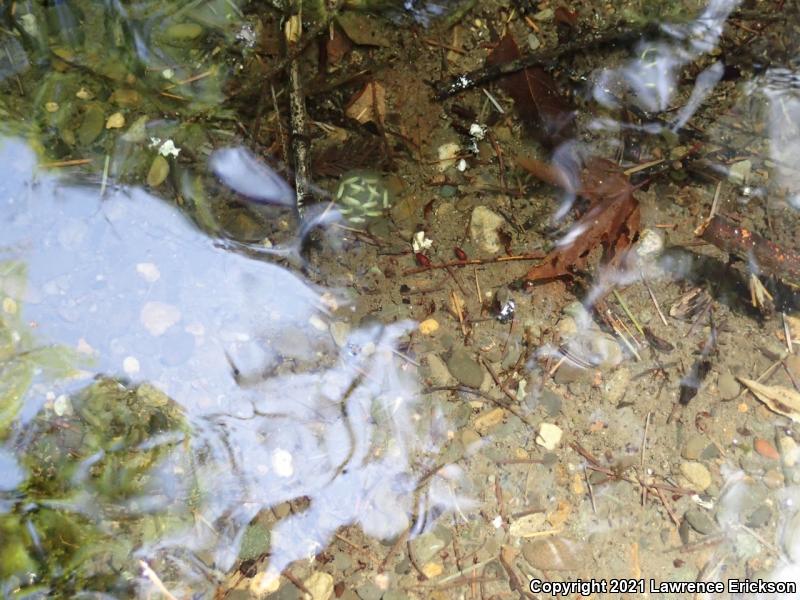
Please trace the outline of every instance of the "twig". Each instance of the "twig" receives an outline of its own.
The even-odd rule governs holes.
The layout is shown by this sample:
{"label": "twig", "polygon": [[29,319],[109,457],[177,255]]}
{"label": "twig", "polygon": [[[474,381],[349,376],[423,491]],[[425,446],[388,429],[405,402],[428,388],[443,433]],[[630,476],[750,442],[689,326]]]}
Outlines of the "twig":
{"label": "twig", "polygon": [[144,560],[140,560],[139,563],[144,576],[151,581],[160,592],[170,600],[178,600],[175,596],[170,593],[156,573],[154,572]]}
{"label": "twig", "polygon": [[456,76],[435,86],[435,96],[437,100],[443,100],[467,90],[480,86],[500,77],[534,66],[554,67],[560,57],[580,51],[588,50],[598,46],[615,43],[636,42],[649,32],[658,33],[658,25],[654,24],[643,27],[627,28],[616,27],[595,34],[586,39],[580,39],[560,45],[555,48],[527,55],[503,64],[483,67],[470,72]]}
{"label": "twig", "polygon": [[405,276],[416,274],[436,269],[446,269],[452,267],[458,267],[470,265],[481,265],[505,262],[533,260],[540,260],[546,257],[541,253],[530,253],[528,254],[509,256],[504,256],[487,259],[475,259],[451,261],[452,262],[431,265],[407,270],[402,273]]}
{"label": "twig", "polygon": [[313,596],[306,586],[288,569],[283,572],[283,576],[293,584],[297,588],[303,593],[308,595],[308,597],[313,597]]}
{"label": "twig", "polygon": [[663,313],[652,289],[645,277],[643,272],[641,272],[641,277],[644,284],[647,290],[659,316],[662,322],[665,326],[669,326],[669,325]]}
{"label": "twig", "polygon": [[[291,58],[289,65],[290,95],[290,111],[291,141],[294,163],[296,198],[296,205],[298,213],[302,216],[306,200],[312,197],[311,188],[308,171],[308,159],[309,147],[306,129],[306,123],[307,117],[300,65],[300,59],[299,54]],[[302,5],[302,0],[294,0],[292,4],[295,10],[288,23],[297,18],[298,24],[301,20],[300,9]],[[287,55],[291,56],[298,43],[288,38],[290,26],[287,26]]]}
{"label": "twig", "polygon": [[597,514],[597,510],[594,493],[593,491],[593,487],[589,478],[587,470],[584,464],[584,477],[589,491],[590,499],[594,515]]}
{"label": "twig", "polygon": [[[642,441],[641,455],[640,462],[640,467],[645,484],[647,483],[647,478],[645,468],[645,458],[646,454],[647,438],[651,413],[649,410],[646,417]],[[647,496],[647,486],[643,484],[642,489],[642,506],[646,506]]]}
{"label": "twig", "polygon": [[615,297],[628,317],[637,329],[641,335],[644,335],[644,331],[638,321],[632,313],[623,299],[616,289],[614,289],[613,293]]}
{"label": "twig", "polygon": [[[512,402],[516,403],[517,399],[515,395],[506,387],[503,384],[496,373],[491,366],[488,361],[481,357],[480,360],[483,365],[487,370],[495,383]],[[524,422],[526,420],[518,414],[517,414]],[[507,407],[508,409],[513,411],[511,407]]]}
{"label": "twig", "polygon": [[58,161],[43,163],[39,166],[46,168],[57,168],[73,166],[78,166],[88,164],[92,162],[92,159],[75,159]]}
{"label": "twig", "polygon": [[664,497],[663,493],[659,487],[654,487],[655,493],[656,493],[674,525],[678,528],[680,527],[680,523],[676,516],[668,504]]}

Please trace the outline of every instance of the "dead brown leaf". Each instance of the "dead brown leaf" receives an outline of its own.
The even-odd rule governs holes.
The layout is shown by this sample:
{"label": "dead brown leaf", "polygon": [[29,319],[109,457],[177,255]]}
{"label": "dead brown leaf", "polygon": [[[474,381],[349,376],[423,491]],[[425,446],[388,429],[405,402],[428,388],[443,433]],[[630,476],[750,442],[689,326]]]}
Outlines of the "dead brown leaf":
{"label": "dead brown leaf", "polygon": [[780,386],[770,386],[764,385],[756,381],[739,377],[739,381],[749,389],[752,393],[772,411],[788,417],[795,422],[800,422],[800,393],[794,390]]}
{"label": "dead brown leaf", "polygon": [[[554,145],[572,136],[575,111],[571,100],[559,90],[554,80],[542,66],[533,66],[508,75],[499,80],[501,86],[514,100],[516,109],[527,130],[538,139],[548,145]],[[521,53],[512,35],[508,32],[487,58],[487,65],[497,65],[509,62],[521,57]]]}
{"label": "dead brown leaf", "polygon": [[352,97],[345,109],[346,115],[362,124],[372,122],[383,125],[386,113],[386,97],[385,88],[377,82],[371,81]]}
{"label": "dead brown leaf", "polygon": [[[571,276],[575,270],[583,267],[587,262],[592,251],[601,246],[603,251],[602,261],[607,264],[616,264],[624,255],[624,251],[634,242],[639,229],[640,219],[639,205],[633,194],[634,188],[615,164],[607,160],[594,158],[588,161],[582,173],[578,194],[590,201],[589,209],[571,228],[570,232],[542,262],[528,271],[525,278],[530,281],[539,281]],[[542,163],[538,163],[537,172],[552,176],[551,183],[568,182],[563,187],[569,185],[566,174],[556,168],[550,172],[540,169]]]}
{"label": "dead brown leaf", "polygon": [[330,35],[325,37],[325,57],[327,66],[335,66],[352,50],[353,44],[349,37],[343,31],[340,27],[334,25]]}

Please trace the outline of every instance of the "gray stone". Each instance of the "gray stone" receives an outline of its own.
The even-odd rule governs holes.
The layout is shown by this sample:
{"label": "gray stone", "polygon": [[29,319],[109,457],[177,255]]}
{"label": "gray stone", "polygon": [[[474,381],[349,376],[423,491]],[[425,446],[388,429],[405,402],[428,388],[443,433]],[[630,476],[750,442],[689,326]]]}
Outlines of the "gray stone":
{"label": "gray stone", "polygon": [[592,380],[592,373],[588,370],[566,362],[559,367],[554,376],[554,381],[558,384],[563,385],[575,382],[588,383]]}
{"label": "gray stone", "polygon": [[540,399],[540,403],[545,410],[548,417],[556,417],[561,411],[563,402],[560,395],[548,389],[544,389],[541,394]]}
{"label": "gray stone", "polygon": [[698,508],[690,508],[685,513],[684,518],[692,528],[698,533],[702,535],[708,535],[714,532],[717,528],[711,516],[705,510]]}
{"label": "gray stone", "polygon": [[695,461],[699,459],[704,449],[709,445],[706,437],[699,434],[694,434],[689,437],[683,449],[682,456],[686,459]]}
{"label": "gray stone", "polygon": [[351,328],[349,323],[341,321],[335,321],[330,324],[330,332],[334,342],[338,348],[342,348],[346,342]]}
{"label": "gray stone", "polygon": [[337,552],[334,556],[333,565],[337,571],[341,572],[346,570],[352,567],[353,562],[350,556],[343,552]]}
{"label": "gray stone", "polygon": [[741,390],[740,385],[735,378],[730,372],[726,371],[719,377],[717,384],[721,399],[726,400],[732,400],[738,396]]}
{"label": "gray stone", "polygon": [[368,582],[361,585],[356,588],[356,593],[361,600],[379,600],[383,594],[383,590],[382,590],[372,582]]}
{"label": "gray stone", "polygon": [[484,377],[483,368],[467,351],[459,349],[454,351],[447,361],[447,366],[450,373],[462,384],[474,388],[480,388]]}
{"label": "gray stone", "polygon": [[445,547],[446,542],[432,532],[427,532],[411,540],[411,548],[415,559],[420,565],[430,561],[441,550]]}
{"label": "gray stone", "polygon": [[746,522],[746,525],[752,528],[758,528],[767,524],[770,520],[772,515],[772,511],[770,507],[764,504],[763,504],[751,513]]}
{"label": "gray stone", "polygon": [[436,353],[429,353],[424,357],[423,364],[425,365],[427,373],[426,374],[433,386],[445,386],[450,385],[455,381],[443,360]]}

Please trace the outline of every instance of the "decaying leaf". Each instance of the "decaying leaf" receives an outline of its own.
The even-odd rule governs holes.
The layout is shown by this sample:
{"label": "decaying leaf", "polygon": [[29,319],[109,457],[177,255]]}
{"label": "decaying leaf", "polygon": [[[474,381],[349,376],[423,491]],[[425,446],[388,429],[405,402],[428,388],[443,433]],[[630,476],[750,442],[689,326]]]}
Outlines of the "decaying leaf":
{"label": "decaying leaf", "polygon": [[385,23],[377,17],[368,13],[352,11],[344,11],[337,15],[336,21],[352,42],[358,45],[377,46],[383,46],[388,47],[392,45],[390,30]]}
{"label": "decaying leaf", "polygon": [[[545,144],[554,145],[572,136],[575,112],[571,100],[560,92],[554,80],[542,66],[533,66],[508,75],[499,80],[501,86],[515,102],[515,106],[524,125],[529,132]],[[509,62],[521,57],[521,53],[512,35],[507,33],[486,60],[488,65],[497,65]]]}
{"label": "decaying leaf", "polygon": [[762,402],[771,410],[777,413],[788,417],[794,421],[800,423],[800,393],[794,390],[780,386],[766,386],[756,381],[739,377],[739,381],[744,385]]}
{"label": "decaying leaf", "polygon": [[336,65],[351,51],[353,44],[349,37],[344,33],[340,27],[332,27],[330,35],[325,37],[325,52],[326,62],[328,66],[332,66]]}
{"label": "decaying leaf", "polygon": [[674,302],[669,311],[670,316],[683,321],[692,321],[698,316],[703,314],[712,301],[711,297],[704,288],[695,287],[684,294]]}
{"label": "decaying leaf", "polygon": [[352,98],[345,109],[346,115],[362,124],[369,122],[374,122],[380,124],[384,122],[386,112],[385,89],[382,85],[373,81],[368,83],[358,92]]}
{"label": "decaying leaf", "polygon": [[[526,275],[528,281],[539,281],[571,276],[575,270],[584,266],[594,248],[603,247],[603,263],[612,265],[619,262],[627,248],[634,242],[638,233],[640,218],[639,205],[633,194],[634,188],[615,164],[607,160],[594,158],[588,161],[582,173],[578,194],[590,201],[590,208],[571,228],[569,232],[539,265],[532,268]],[[554,170],[552,183],[559,184],[559,180],[568,181],[565,174]]]}

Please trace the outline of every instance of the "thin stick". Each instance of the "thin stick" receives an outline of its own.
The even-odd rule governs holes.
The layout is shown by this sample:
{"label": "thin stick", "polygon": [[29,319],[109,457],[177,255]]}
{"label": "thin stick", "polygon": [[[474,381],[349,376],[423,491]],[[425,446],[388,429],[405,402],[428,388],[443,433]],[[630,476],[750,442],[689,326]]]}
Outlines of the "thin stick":
{"label": "thin stick", "polygon": [[[645,469],[645,460],[647,441],[648,432],[651,413],[649,410],[646,416],[644,429],[642,443],[640,463],[640,467],[645,484],[647,480]],[[647,499],[647,485],[642,485],[642,506],[645,506]]]}
{"label": "thin stick", "polygon": [[722,183],[721,179],[717,184],[709,216],[709,219],[713,218],[716,214],[718,207],[718,205]]}
{"label": "thin stick", "polygon": [[597,510],[593,488],[589,478],[586,466],[584,464],[584,477],[589,491],[590,499],[594,515],[597,514]]}
{"label": "thin stick", "polygon": [[144,560],[140,560],[139,563],[144,576],[148,578],[159,591],[170,600],[178,600],[175,596],[170,593],[158,576],[149,566]]}
{"label": "thin stick", "polygon": [[676,516],[668,504],[664,497],[663,493],[659,487],[652,486],[656,493],[674,525],[678,528],[680,527],[680,523]]}
{"label": "thin stick", "polygon": [[793,354],[793,343],[791,334],[791,330],[787,321],[785,312],[781,312],[782,316],[785,338],[786,343],[789,354]]}
{"label": "thin stick", "polygon": [[659,316],[662,322],[665,326],[669,326],[669,325],[663,313],[652,289],[646,279],[643,270],[641,276],[643,282],[647,290]]}
{"label": "thin stick", "polygon": [[643,329],[636,318],[634,316],[621,296],[614,288],[613,293],[615,297],[628,317],[642,336],[644,336],[644,332]]}
{"label": "thin stick", "polygon": [[105,158],[101,184],[100,195],[101,199],[103,197],[106,189],[107,184],[110,161],[110,154],[106,154]]}
{"label": "thin stick", "polygon": [[530,254],[507,256],[503,256],[487,259],[475,259],[451,261],[452,262],[431,265],[407,270],[402,273],[405,276],[416,274],[436,269],[445,269],[451,267],[458,267],[470,265],[480,265],[505,262],[535,260],[542,260],[546,255],[539,253],[530,253]]}
{"label": "thin stick", "polygon": [[642,163],[623,171],[623,175],[629,176],[638,172],[646,169],[650,167],[658,165],[664,162],[666,159],[657,159],[648,162]]}
{"label": "thin stick", "polygon": [[308,597],[313,597],[313,596],[306,586],[287,568],[282,575],[293,584],[297,588],[303,593],[308,595]]}
{"label": "thin stick", "polygon": [[91,163],[93,159],[75,159],[58,161],[43,163],[39,166],[46,168],[57,168],[83,165]]}
{"label": "thin stick", "polygon": [[[290,118],[292,151],[294,162],[296,199],[297,212],[302,216],[306,200],[313,198],[308,171],[308,161],[309,145],[306,128],[307,114],[300,65],[300,56],[293,53],[298,44],[287,38],[287,54],[292,57],[289,64],[290,96]],[[291,19],[301,19],[302,0],[292,0],[293,13]]]}

